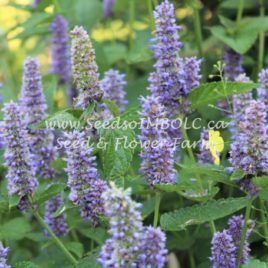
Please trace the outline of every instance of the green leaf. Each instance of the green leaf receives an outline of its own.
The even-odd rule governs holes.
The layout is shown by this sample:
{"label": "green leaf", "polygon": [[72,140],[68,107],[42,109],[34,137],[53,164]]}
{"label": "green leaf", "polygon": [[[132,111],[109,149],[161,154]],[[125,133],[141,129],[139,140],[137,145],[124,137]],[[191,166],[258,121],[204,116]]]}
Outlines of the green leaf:
{"label": "green leaf", "polygon": [[225,44],[230,47],[237,52],[237,53],[242,54],[246,53],[252,46],[256,40],[258,35],[258,32],[253,32],[246,28],[241,28],[239,32],[235,34],[236,35],[230,33],[222,26],[214,26],[209,28],[213,36],[217,38]]}
{"label": "green leaf", "polygon": [[250,91],[250,90],[259,86],[259,84],[253,83],[230,82],[225,83],[225,90],[222,82],[214,82],[210,83],[207,83],[203,84],[196,88],[190,93],[189,98],[192,104],[192,107],[195,108],[213,103],[221,99],[223,99],[227,96],[244,93]]}
{"label": "green leaf", "polygon": [[[222,2],[221,1],[220,7],[222,8],[229,9],[233,9],[237,10],[237,9],[239,5],[239,0],[226,0]],[[254,7],[255,7],[256,3],[255,0],[244,0],[244,9],[248,9]]]}
{"label": "green leaf", "polygon": [[160,220],[161,226],[164,230],[169,231],[177,231],[185,229],[187,226],[192,225],[201,224],[210,221],[222,218],[231,214],[245,207],[248,202],[248,198],[229,198],[227,199],[213,200],[208,202],[204,204],[198,204],[190,207],[186,207],[173,212],[166,213],[162,215]]}
{"label": "green leaf", "polygon": [[41,204],[55,196],[64,190],[65,186],[65,184],[63,183],[56,183],[51,185],[46,189],[43,192],[39,193],[37,191],[35,198],[34,197],[34,202],[40,205]]}
{"label": "green leaf", "polygon": [[98,23],[102,16],[102,6],[100,1],[98,0],[89,0],[91,1],[85,0],[76,0],[75,11],[77,22],[76,24],[81,25],[85,27],[85,29],[92,29],[94,25]]}
{"label": "green leaf", "polygon": [[246,268],[268,268],[268,263],[261,262],[260,260],[254,259],[250,259],[248,264],[241,267]]}
{"label": "green leaf", "polygon": [[127,49],[125,45],[118,43],[113,43],[106,46],[104,46],[103,49],[107,59],[109,65],[111,65],[119,61],[120,60],[125,59],[127,51]]}
{"label": "green leaf", "polygon": [[11,220],[5,223],[1,226],[0,227],[0,240],[6,240],[4,239],[13,240],[19,240],[23,239],[26,235],[28,233],[31,231],[31,227],[27,220],[25,218],[19,217],[17,218],[11,219]]}
{"label": "green leaf", "polygon": [[151,198],[147,200],[143,203],[142,211],[142,215],[143,219],[147,218],[150,214],[154,212],[155,204],[155,197]]}
{"label": "green leaf", "polygon": [[40,266],[28,261],[22,261],[24,262],[19,262],[14,265],[13,267],[16,268],[41,268]]}
{"label": "green leaf", "polygon": [[106,129],[102,128],[99,131],[100,137],[99,146],[105,177],[109,180],[114,180],[118,185],[122,185],[123,179],[129,169],[130,163],[133,157],[134,149],[129,146],[131,142],[136,142],[135,138],[135,134],[133,130],[129,129],[114,129],[110,128]]}
{"label": "green leaf", "polygon": [[17,195],[12,195],[9,199],[9,209],[10,209],[17,206],[19,203],[21,199],[22,198]]}
{"label": "green leaf", "polygon": [[100,227],[96,227],[98,228],[91,228],[81,229],[83,228],[78,229],[79,232],[88,238],[92,239],[98,243],[100,245],[104,243],[108,236],[106,230]]}
{"label": "green leaf", "polygon": [[98,253],[94,253],[96,254],[93,254],[87,257],[80,260],[76,267],[77,268],[101,268],[101,266],[102,265],[98,264],[97,259],[99,254]]}
{"label": "green leaf", "polygon": [[254,177],[253,180],[253,184],[260,187],[268,189],[268,176],[263,176],[261,177]]}
{"label": "green leaf", "polygon": [[81,128],[81,122],[78,118],[82,115],[83,111],[78,109],[66,109],[62,111],[60,111],[48,117],[37,124],[30,126],[30,128],[35,129],[39,129],[46,128],[63,130],[63,131],[76,129],[77,130]]}
{"label": "green leaf", "polygon": [[232,174],[230,178],[231,181],[234,181],[242,179],[246,174],[246,172],[243,172],[245,171],[238,169],[240,170],[235,170]]}
{"label": "green leaf", "polygon": [[38,25],[39,24],[45,22],[50,22],[52,21],[53,15],[48,13],[42,12],[38,12],[40,13],[35,13],[30,16],[26,21],[21,24],[21,26],[25,29],[32,29]]}
{"label": "green leaf", "polygon": [[118,107],[115,102],[112,101],[107,99],[102,99],[102,102],[106,104],[113,116],[116,117],[120,115],[120,112]]}
{"label": "green leaf", "polygon": [[83,255],[84,251],[83,244],[82,244],[78,242],[74,242],[70,241],[70,242],[65,243],[66,248],[73,253],[79,258],[81,258]]}

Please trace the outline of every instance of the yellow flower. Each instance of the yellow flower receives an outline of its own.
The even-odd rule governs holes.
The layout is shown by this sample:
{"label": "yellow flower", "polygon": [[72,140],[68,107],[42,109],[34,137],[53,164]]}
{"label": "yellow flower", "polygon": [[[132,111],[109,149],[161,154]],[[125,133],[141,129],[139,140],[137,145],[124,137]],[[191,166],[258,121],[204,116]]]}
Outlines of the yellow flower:
{"label": "yellow flower", "polygon": [[61,109],[66,107],[67,105],[66,97],[64,91],[62,90],[59,90],[55,91],[53,96],[54,102],[55,102],[57,107]]}
{"label": "yellow flower", "polygon": [[209,130],[209,141],[208,143],[209,149],[214,159],[214,164],[219,166],[220,162],[219,154],[223,151],[224,147],[224,141],[222,137],[221,138],[220,133],[219,131]]}

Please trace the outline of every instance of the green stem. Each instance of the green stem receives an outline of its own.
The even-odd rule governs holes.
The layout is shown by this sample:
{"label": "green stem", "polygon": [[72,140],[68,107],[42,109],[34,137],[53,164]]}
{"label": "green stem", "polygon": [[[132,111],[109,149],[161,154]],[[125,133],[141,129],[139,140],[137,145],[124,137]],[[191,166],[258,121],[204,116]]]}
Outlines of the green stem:
{"label": "green stem", "polygon": [[240,25],[243,13],[244,5],[244,0],[239,0],[239,4],[237,13],[236,22],[238,28],[239,26]]}
{"label": "green stem", "polygon": [[241,260],[243,252],[245,242],[246,238],[247,228],[247,223],[250,217],[251,208],[253,200],[251,199],[248,203],[246,210],[244,221],[244,225],[243,227],[241,239],[240,246],[238,254],[237,263],[238,268],[242,267],[241,266]]}
{"label": "green stem", "polygon": [[196,7],[193,8],[194,14],[194,29],[196,42],[198,50],[198,55],[201,59],[203,57],[202,40],[202,33],[200,20],[199,9]]}
{"label": "green stem", "polygon": [[[258,63],[258,72],[260,72],[263,67],[264,56],[265,44],[265,34],[264,32],[260,32],[259,35],[259,46]],[[263,0],[260,0],[260,17],[264,17],[265,15],[265,9],[263,4]]]}
{"label": "green stem", "polygon": [[264,201],[260,199],[260,209],[261,219],[263,223],[263,229],[266,243],[268,246],[268,228],[265,214],[264,210],[265,212],[265,205]]}
{"label": "green stem", "polygon": [[129,10],[130,26],[130,33],[129,46],[130,50],[132,50],[134,46],[134,28],[135,12],[135,0],[129,0]]}
{"label": "green stem", "polygon": [[65,255],[70,261],[72,263],[75,265],[77,264],[77,261],[66,248],[64,245],[58,238],[50,228],[44,221],[37,211],[34,211],[33,213],[37,220],[40,224],[49,234],[53,239],[56,244],[62,251]]}
{"label": "green stem", "polygon": [[156,192],[155,200],[155,204],[154,219],[153,226],[156,227],[157,227],[158,223],[159,214],[159,210],[161,201],[161,194],[158,192]]}
{"label": "green stem", "polygon": [[194,257],[193,252],[190,248],[189,253],[190,267],[193,268],[197,267],[196,266]]}
{"label": "green stem", "polygon": [[158,0],[153,0],[154,6],[158,6]]}
{"label": "green stem", "polygon": [[152,2],[151,0],[147,0],[147,5],[150,21],[150,25],[153,32],[154,29],[154,22],[153,9]]}

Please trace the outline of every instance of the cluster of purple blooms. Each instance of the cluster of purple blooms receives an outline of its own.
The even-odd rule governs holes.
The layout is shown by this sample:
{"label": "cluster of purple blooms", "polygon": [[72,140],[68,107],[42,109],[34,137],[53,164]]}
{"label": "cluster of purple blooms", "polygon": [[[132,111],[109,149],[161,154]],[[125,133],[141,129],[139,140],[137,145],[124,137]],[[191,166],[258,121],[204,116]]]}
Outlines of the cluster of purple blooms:
{"label": "cluster of purple blooms", "polygon": [[116,2],[116,0],[104,0],[103,3],[103,12],[105,17],[107,17],[111,16],[112,12],[112,9]]}
{"label": "cluster of purple blooms", "polygon": [[66,136],[70,144],[78,144],[81,146],[70,146],[66,148],[67,160],[67,166],[66,171],[68,175],[68,185],[71,191],[69,196],[70,200],[76,204],[80,207],[81,216],[92,223],[93,225],[97,225],[99,222],[99,216],[104,215],[104,209],[103,200],[101,197],[102,193],[106,190],[107,187],[106,182],[99,179],[99,175],[96,166],[96,157],[92,155],[93,148],[85,146],[87,139],[85,132],[74,131],[74,132],[66,134]]}
{"label": "cluster of purple blooms", "polygon": [[[46,100],[44,95],[38,61],[32,58],[28,58],[25,62],[24,66],[23,81],[20,100],[20,106],[23,112],[23,120],[26,127],[33,125],[38,123],[47,117],[47,107]],[[52,178],[56,175],[54,169],[50,168],[50,163],[56,159],[56,152],[53,144],[54,136],[51,130],[45,129],[40,129],[34,130],[28,128],[29,147],[31,152],[35,157],[36,168],[37,174],[46,179]]]}
{"label": "cluster of purple blooms", "polygon": [[21,199],[19,206],[21,210],[27,209],[27,196],[33,193],[36,189],[38,185],[37,180],[35,176],[35,169],[36,171],[35,161],[33,161],[33,156],[30,152],[29,148],[29,144],[27,142],[27,131],[24,124],[22,120],[22,115],[21,110],[17,103],[12,102],[5,104],[3,109],[4,115],[4,132],[5,154],[4,153],[5,161],[5,165],[8,169],[6,177],[8,180],[8,191],[9,195],[17,194]]}
{"label": "cluster of purple blooms", "polygon": [[[62,236],[66,235],[68,231],[68,227],[67,223],[66,214],[64,213],[56,217],[54,217],[54,213],[62,206],[63,202],[63,197],[61,193],[46,202],[44,220],[45,222],[57,236]],[[45,235],[48,236],[48,232],[44,231]]]}
{"label": "cluster of purple blooms", "polygon": [[78,97],[76,101],[76,107],[79,107],[83,109],[87,108],[89,104],[93,102],[94,100],[98,101],[103,97],[103,92],[100,86],[98,68],[95,57],[95,52],[90,39],[86,31],[81,27],[76,26],[71,32],[72,42],[71,51],[72,67],[72,71],[73,79],[77,89],[78,93]]}
{"label": "cluster of purple blooms", "polygon": [[8,248],[4,248],[4,247],[1,241],[0,242],[0,268],[11,268],[11,266],[7,265],[6,261],[8,252],[9,251]]}
{"label": "cluster of purple blooms", "polygon": [[71,84],[71,61],[70,48],[68,42],[69,42],[68,27],[68,23],[62,15],[57,15],[51,25],[52,37],[52,44],[51,48],[52,52],[52,62],[51,73],[59,75],[59,84],[66,86],[68,101],[69,105],[72,105],[72,102],[75,95],[72,89]]}
{"label": "cluster of purple blooms", "polygon": [[148,146],[146,146],[140,155],[143,161],[142,162],[140,170],[144,176],[146,181],[149,185],[153,186],[157,184],[174,184],[176,181],[176,172],[174,168],[174,160],[175,150],[172,141],[169,137],[167,132],[161,128],[161,120],[166,120],[166,111],[164,107],[159,103],[159,99],[152,96],[145,97],[147,98],[141,97],[140,100],[142,105],[141,116],[142,123],[140,139],[143,142],[149,142]]}
{"label": "cluster of purple blooms", "polygon": [[119,108],[120,112],[124,112],[126,108],[128,101],[125,99],[126,93],[124,90],[124,88],[127,84],[126,80],[125,82],[126,75],[121,73],[117,70],[116,70],[111,69],[104,73],[104,78],[100,81],[100,85],[104,92],[104,98],[108,99],[114,102]]}
{"label": "cluster of purple blooms", "polygon": [[202,142],[200,143],[199,150],[200,152],[198,156],[198,163],[203,164],[214,164],[214,159],[209,149],[209,130],[207,129],[203,129],[201,133],[201,135],[200,139]]}
{"label": "cluster of purple blooms", "polygon": [[[210,259],[212,263],[212,268],[237,268],[238,256],[242,236],[242,232],[244,224],[244,220],[242,215],[238,216],[234,216],[228,220],[228,224],[229,228],[220,232],[216,232],[213,237],[212,242],[212,255]],[[243,248],[241,259],[241,264],[243,265],[247,264],[249,258],[249,254],[250,250],[248,241],[249,235],[250,237],[251,230],[247,229],[246,238]]]}
{"label": "cluster of purple blooms", "polygon": [[137,203],[131,199],[131,189],[124,190],[115,186],[115,184],[111,183],[111,187],[101,195],[104,200],[105,212],[110,221],[110,226],[109,233],[111,236],[102,247],[98,261],[105,268],[119,267],[124,268],[131,267],[142,268],[153,267],[160,268],[164,267],[167,251],[165,248],[165,234],[158,228],[148,227],[144,227],[142,223],[142,217],[139,211],[141,204]]}
{"label": "cluster of purple blooms", "polygon": [[244,121],[239,124],[240,132],[236,135],[236,139],[234,141],[231,146],[230,155],[230,162],[234,169],[240,169],[244,170],[248,174],[255,175],[267,172],[268,160],[267,125],[266,114],[266,107],[264,103],[259,100],[251,100],[248,106],[245,111]]}

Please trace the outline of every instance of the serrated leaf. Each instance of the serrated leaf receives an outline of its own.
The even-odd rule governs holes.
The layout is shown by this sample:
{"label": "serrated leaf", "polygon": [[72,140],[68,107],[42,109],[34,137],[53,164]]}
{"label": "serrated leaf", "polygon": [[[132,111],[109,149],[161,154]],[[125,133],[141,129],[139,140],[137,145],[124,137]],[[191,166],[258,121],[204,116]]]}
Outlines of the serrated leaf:
{"label": "serrated leaf", "polygon": [[82,244],[78,242],[71,242],[73,241],[65,243],[66,248],[73,253],[79,258],[81,258],[83,255],[84,251],[83,244]]}
{"label": "serrated leaf", "polygon": [[254,177],[253,180],[253,184],[260,187],[267,189],[268,189],[268,176],[264,176],[260,177]]}
{"label": "serrated leaf", "polygon": [[108,180],[114,180],[118,185],[122,185],[122,180],[128,170],[133,156],[134,149],[128,146],[131,142],[135,142],[135,134],[133,130],[129,129],[112,129],[110,128],[106,129],[102,128],[98,130],[100,135],[100,140],[99,144],[104,144],[103,148],[99,148],[100,150],[103,167],[104,172],[105,176]]}
{"label": "serrated leaf", "polygon": [[76,267],[77,268],[101,268],[101,265],[97,262],[98,254],[99,253],[94,253],[96,254],[93,254],[80,260]]}
{"label": "serrated leaf", "polygon": [[106,104],[108,108],[114,117],[116,117],[120,115],[120,111],[118,105],[117,107],[116,103],[110,100],[106,99],[102,99],[102,102]]}
{"label": "serrated leaf", "polygon": [[14,265],[13,267],[16,268],[41,268],[40,266],[28,261],[22,261],[24,262],[19,262]]}
{"label": "serrated leaf", "polygon": [[258,88],[259,84],[253,83],[230,82],[225,83],[225,90],[222,82],[214,82],[210,83],[207,83],[203,84],[196,88],[190,93],[189,98],[192,104],[192,107],[195,108],[213,103],[228,96],[244,93],[249,91],[254,88]]}
{"label": "serrated leaf", "polygon": [[25,218],[19,217],[17,218],[11,219],[11,220],[5,223],[1,226],[0,227],[0,240],[6,240],[4,239],[13,240],[19,240],[24,238],[26,234],[30,232],[31,231],[31,227],[27,220]]}
{"label": "serrated leaf", "polygon": [[79,232],[85,236],[89,238],[94,240],[95,241],[99,244],[103,244],[107,238],[108,236],[106,230],[100,227],[98,227],[96,228],[78,229]]}
{"label": "serrated leaf", "polygon": [[17,195],[12,195],[9,199],[9,209],[10,209],[17,206],[19,203],[21,199],[22,198]]}
{"label": "serrated leaf", "polygon": [[242,170],[235,170],[231,175],[230,180],[233,181],[239,180],[243,178],[246,174],[247,173]]}
{"label": "serrated leaf", "polygon": [[30,126],[31,129],[41,129],[46,128],[53,129],[57,129],[65,131],[68,130],[77,130],[81,128],[82,126],[81,122],[79,119],[83,112],[82,110],[76,109],[66,109],[62,111],[60,111],[48,117],[37,124]]}
{"label": "serrated leaf", "polygon": [[225,217],[245,207],[248,202],[248,198],[230,198],[226,199],[213,200],[208,202],[204,204],[198,204],[190,207],[186,207],[173,212],[166,213],[161,216],[160,220],[161,226],[164,230],[169,231],[177,231],[185,229],[187,226],[192,225],[201,224],[210,221]]}
{"label": "serrated leaf", "polygon": [[244,268],[268,268],[268,263],[261,262],[260,260],[254,259],[250,259],[248,264],[246,265],[241,266]]}
{"label": "serrated leaf", "polygon": [[63,191],[65,187],[65,184],[61,183],[56,183],[49,186],[49,187],[42,192],[40,193],[36,193],[36,196],[34,198],[34,202],[40,205],[41,204],[42,204],[46,201],[50,199]]}

